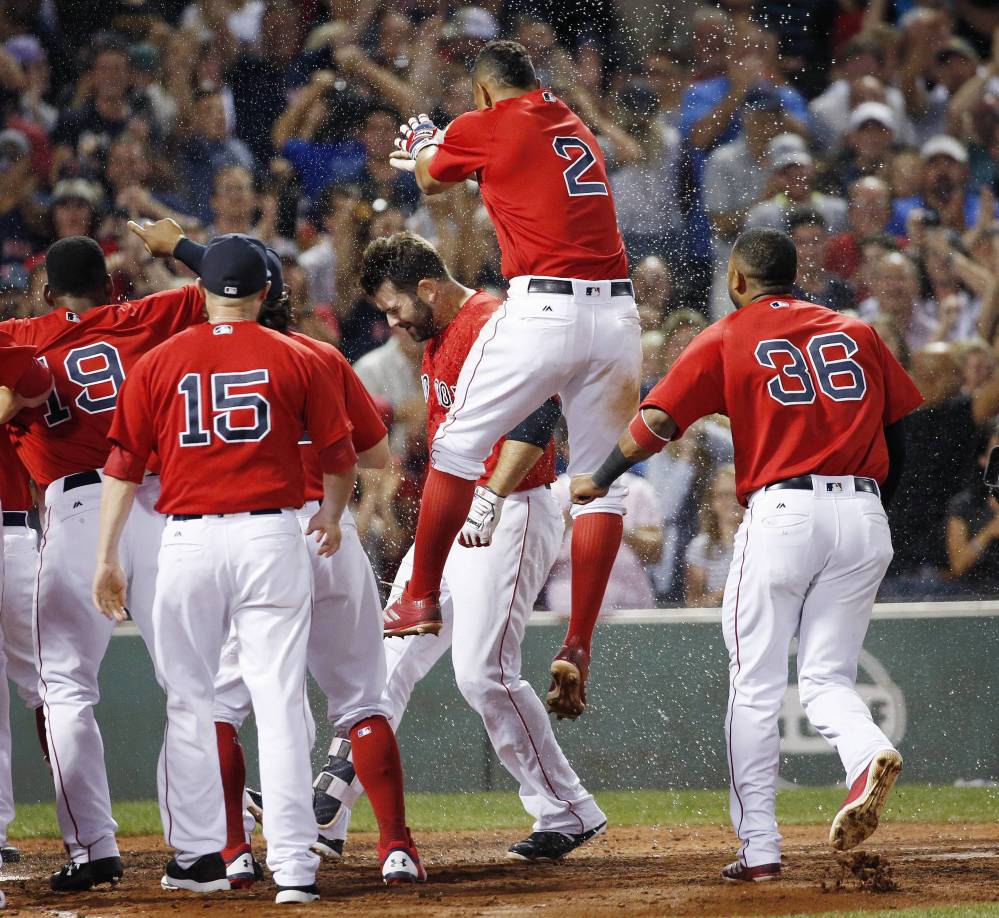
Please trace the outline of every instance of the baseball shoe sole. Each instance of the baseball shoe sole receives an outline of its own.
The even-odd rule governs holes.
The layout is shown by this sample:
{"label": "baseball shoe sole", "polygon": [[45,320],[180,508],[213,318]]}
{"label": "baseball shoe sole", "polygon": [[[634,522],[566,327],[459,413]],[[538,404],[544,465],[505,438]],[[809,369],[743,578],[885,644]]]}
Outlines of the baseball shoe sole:
{"label": "baseball shoe sole", "polygon": [[230,890],[230,885],[225,862],[220,853],[200,856],[189,868],[182,868],[174,858],[168,862],[161,883],[162,888],[169,890],[176,890],[180,889],[200,893],[210,893]]}
{"label": "baseball shoe sole", "polygon": [[439,592],[434,592],[428,596],[417,599],[412,599],[403,594],[385,609],[383,615],[384,637],[402,637],[426,634],[437,635],[443,627],[443,623],[439,601]]}
{"label": "baseball shoe sole", "polygon": [[902,766],[902,757],[894,750],[885,750],[876,754],[867,768],[855,781],[846,800],[834,819],[830,828],[829,843],[832,848],[842,851],[850,850],[864,841],[876,831],[887,797],[900,773]]}
{"label": "baseball shoe sole", "polygon": [[314,902],[320,899],[320,895],[318,887],[314,884],[306,886],[278,886],[278,891],[275,898],[276,904],[305,904]]}
{"label": "baseball shoe sole", "polygon": [[556,714],[558,719],[576,719],[586,710],[585,689],[580,670],[574,663],[556,658],[551,665],[552,682],[546,696],[546,701],[549,712]]}
{"label": "baseball shoe sole", "polygon": [[113,886],[119,882],[123,875],[123,865],[120,857],[107,857],[84,863],[68,863],[57,872],[50,877],[50,887],[55,892],[78,892],[87,891],[98,885],[107,883]]}
{"label": "baseball shoe sole", "polygon": [[523,862],[551,862],[558,861],[588,841],[607,832],[607,821],[598,826],[579,834],[545,831],[532,833],[528,838],[516,843],[509,848],[506,856],[508,860]]}
{"label": "baseball shoe sole", "polygon": [[737,860],[722,869],[721,876],[725,881],[734,883],[743,882],[767,882],[781,879],[781,863],[773,863],[750,867]]}
{"label": "baseball shoe sole", "polygon": [[319,834],[317,840],[310,846],[311,850],[322,857],[330,860],[335,863],[341,861],[343,856],[344,839],[331,839]]}

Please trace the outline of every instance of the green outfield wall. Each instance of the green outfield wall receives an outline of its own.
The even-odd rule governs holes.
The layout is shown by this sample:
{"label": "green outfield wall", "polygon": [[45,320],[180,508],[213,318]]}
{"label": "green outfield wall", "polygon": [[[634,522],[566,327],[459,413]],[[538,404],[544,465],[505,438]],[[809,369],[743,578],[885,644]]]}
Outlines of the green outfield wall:
{"label": "green outfield wall", "polygon": [[[585,784],[591,788],[723,787],[727,779],[722,723],[727,692],[727,662],[717,610],[667,610],[617,614],[598,626],[587,714],[576,722],[556,721],[555,732]],[[879,722],[906,757],[905,779],[920,783],[999,782],[999,603],[933,603],[878,606],[860,664],[859,686]],[[424,791],[472,791],[514,787],[489,747],[480,719],[469,710],[457,691],[447,656],[417,689],[399,733],[409,789]],[[123,628],[113,641],[101,675],[102,699],[97,709],[113,795],[123,800],[155,796],[155,764],[163,728],[163,700],[142,642],[132,628]],[[799,784],[826,785],[841,780],[838,757],[806,724],[792,680],[781,712],[782,780]],[[40,760],[32,718],[12,692],[13,767],[17,802],[52,800],[52,780]],[[564,632],[564,619],[539,612],[525,634],[523,673],[540,693],[547,687],[547,668]],[[313,710],[321,726],[315,761],[320,762],[330,736],[323,702],[312,687]],[[256,770],[255,736],[249,723],[243,733],[252,776]]]}

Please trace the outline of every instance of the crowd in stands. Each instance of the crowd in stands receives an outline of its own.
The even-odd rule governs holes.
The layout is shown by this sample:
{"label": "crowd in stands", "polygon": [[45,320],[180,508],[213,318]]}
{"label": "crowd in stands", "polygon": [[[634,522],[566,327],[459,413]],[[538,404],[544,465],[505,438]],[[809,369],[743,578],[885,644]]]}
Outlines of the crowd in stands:
{"label": "crowd in stands", "polygon": [[[419,346],[390,330],[357,286],[358,255],[371,238],[409,227],[435,242],[460,282],[502,292],[496,237],[472,182],[436,198],[422,198],[409,174],[390,168],[387,157],[402,117],[427,110],[441,127],[472,105],[467,68],[482,44],[499,36],[516,38],[530,49],[542,81],[579,112],[601,139],[629,255],[643,327],[645,389],[652,387],[700,328],[729,310],[724,269],[733,240],[745,227],[784,227],[800,252],[796,294],[871,322],[918,383],[927,403],[909,421],[908,470],[890,514],[897,554],[882,595],[910,599],[966,594],[990,598],[999,582],[999,506],[979,482],[999,407],[999,5],[992,0],[689,0],[654,16],[616,9],[612,0],[578,3],[537,0],[478,0],[476,7],[433,0],[8,0],[0,13],[0,317],[43,312],[44,254],[51,242],[68,235],[91,234],[107,253],[118,297],[132,298],[188,281],[181,266],[152,260],[124,223],[171,216],[195,239],[238,230],[263,238],[281,256],[300,330],[340,346],[392,419],[393,469],[363,473],[354,513],[381,576],[388,580],[412,537],[425,461]],[[732,442],[725,419],[715,416],[634,471],[622,555],[606,602],[609,608],[718,604],[740,515],[734,496]],[[565,609],[566,574],[560,561],[547,592],[551,608]]]}

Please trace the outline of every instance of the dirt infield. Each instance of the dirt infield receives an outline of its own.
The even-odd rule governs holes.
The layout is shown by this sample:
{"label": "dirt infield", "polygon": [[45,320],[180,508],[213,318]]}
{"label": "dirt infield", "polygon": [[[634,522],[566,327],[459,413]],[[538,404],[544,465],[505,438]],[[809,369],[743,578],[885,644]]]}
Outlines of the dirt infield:
{"label": "dirt infield", "polygon": [[[423,834],[418,840],[431,877],[425,888],[389,892],[382,886],[376,868],[372,835],[352,836],[344,863],[322,865],[319,882],[326,908],[334,907],[337,915],[420,916],[508,916],[570,913],[590,918],[608,916],[785,914],[836,910],[875,909],[999,900],[999,825],[901,824],[884,826],[865,851],[879,857],[859,858],[856,873],[822,844],[823,826],[787,827],[784,853],[785,877],[781,882],[746,886],[724,883],[717,873],[734,853],[730,831],[715,827],[670,829],[666,827],[615,829],[558,865],[513,865],[502,858],[512,838],[500,833]],[[48,890],[47,875],[61,864],[61,851],[54,841],[22,843],[22,863],[7,867],[2,885],[8,896],[7,914],[51,914],[88,916],[267,915],[317,909],[313,906],[275,907],[269,881],[248,891],[205,896],[160,890],[159,881],[165,856],[159,838],[128,838],[121,840],[127,873],[119,887],[76,896],[56,896]]]}

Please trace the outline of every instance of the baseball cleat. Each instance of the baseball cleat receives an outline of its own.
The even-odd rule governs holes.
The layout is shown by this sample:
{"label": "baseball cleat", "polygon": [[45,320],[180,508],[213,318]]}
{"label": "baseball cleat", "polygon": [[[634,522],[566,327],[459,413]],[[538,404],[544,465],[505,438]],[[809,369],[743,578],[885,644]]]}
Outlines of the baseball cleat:
{"label": "baseball cleat", "polygon": [[310,846],[311,850],[317,854],[334,862],[338,862],[342,859],[345,840],[341,839],[328,838],[319,832],[317,840]]}
{"label": "baseball cleat", "polygon": [[872,835],[877,828],[888,795],[901,771],[902,757],[893,748],[877,753],[862,774],[854,781],[847,798],[832,822],[829,837],[829,846],[841,851],[852,849]]}
{"label": "baseball cleat", "polygon": [[586,686],[590,659],[589,652],[578,644],[565,644],[553,660],[550,669],[552,680],[546,699],[549,712],[556,714],[559,719],[577,719],[586,709]]}
{"label": "baseball cleat", "polygon": [[275,899],[276,904],[304,904],[313,902],[320,899],[320,895],[318,887],[314,884],[305,886],[277,886],[278,890]]}
{"label": "baseball cleat", "polygon": [[558,861],[588,841],[605,833],[607,829],[607,821],[598,826],[579,834],[573,834],[550,831],[535,832],[525,839],[512,845],[507,852],[507,859],[515,861],[537,862],[542,861]]}
{"label": "baseball cleat", "polygon": [[722,878],[729,882],[765,882],[781,879],[781,863],[773,863],[749,867],[741,861],[736,861],[723,868],[721,872]]}
{"label": "baseball cleat", "polygon": [[412,635],[427,634],[438,635],[443,625],[439,601],[439,592],[435,591],[427,596],[417,599],[409,598],[404,590],[403,595],[385,609],[383,615],[385,637],[403,637]]}
{"label": "baseball cleat", "polygon": [[245,889],[251,887],[253,883],[264,878],[263,869],[253,856],[249,844],[244,847],[230,854],[226,851],[223,856],[226,864],[226,872],[231,889]]}
{"label": "baseball cleat", "polygon": [[21,857],[19,849],[11,845],[3,845],[0,849],[0,858],[3,864],[7,864],[20,863]]}
{"label": "baseball cleat", "polygon": [[185,890],[200,893],[208,893],[230,890],[230,884],[227,874],[227,867],[220,853],[202,855],[188,868],[182,868],[174,858],[167,863],[161,882],[162,888],[170,890]]}
{"label": "baseball cleat", "polygon": [[383,882],[387,885],[403,885],[427,882],[427,874],[419,859],[419,855],[410,833],[407,828],[407,841],[393,842],[383,848],[379,843],[379,852],[382,856],[382,874]]}
{"label": "baseball cleat", "polygon": [[263,825],[263,801],[261,792],[247,787],[245,791],[246,799],[246,806],[247,810],[257,823]]}
{"label": "baseball cleat", "polygon": [[356,781],[356,772],[350,759],[351,745],[348,739],[336,738],[331,746],[326,765],[314,781],[313,810],[318,828],[330,831],[349,811],[343,804],[343,795],[349,790],[352,783]]}
{"label": "baseball cleat", "polygon": [[121,880],[123,873],[123,864],[120,857],[114,856],[83,863],[70,862],[50,877],[50,887],[54,892],[76,892],[87,891],[97,885],[107,883],[113,886]]}

